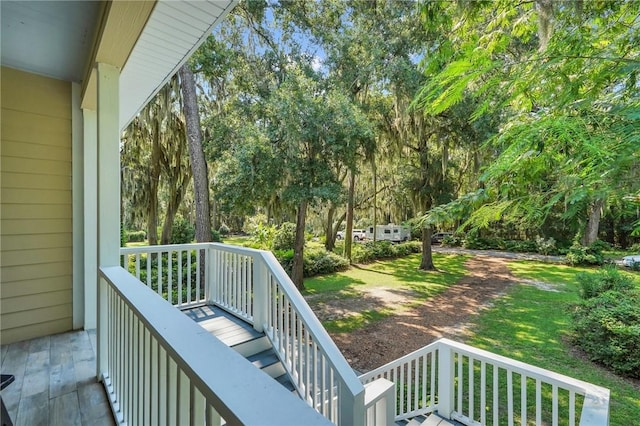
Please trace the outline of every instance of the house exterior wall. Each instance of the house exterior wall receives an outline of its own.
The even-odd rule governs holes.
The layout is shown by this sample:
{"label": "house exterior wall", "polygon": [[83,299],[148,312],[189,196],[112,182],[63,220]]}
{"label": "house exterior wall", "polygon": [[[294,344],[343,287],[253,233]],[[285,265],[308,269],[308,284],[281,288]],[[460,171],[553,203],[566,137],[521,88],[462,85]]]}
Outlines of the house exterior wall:
{"label": "house exterior wall", "polygon": [[72,116],[71,83],[44,77],[3,67],[1,71],[0,224],[0,342],[3,344],[66,331],[72,329]]}

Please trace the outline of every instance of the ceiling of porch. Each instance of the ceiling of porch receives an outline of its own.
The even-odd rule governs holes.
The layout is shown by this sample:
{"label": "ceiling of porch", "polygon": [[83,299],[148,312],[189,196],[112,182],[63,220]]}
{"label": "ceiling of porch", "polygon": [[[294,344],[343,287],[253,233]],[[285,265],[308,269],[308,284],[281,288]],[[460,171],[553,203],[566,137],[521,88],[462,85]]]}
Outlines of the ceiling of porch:
{"label": "ceiling of porch", "polygon": [[[121,67],[120,90],[120,124],[123,129],[140,110],[177,71],[211,32],[212,28],[237,4],[238,0],[175,1],[165,0],[141,2],[47,1],[1,1],[1,47],[2,65],[58,79],[83,83],[84,90],[82,104],[83,108],[96,109],[95,70],[88,65],[100,61]],[[141,32],[135,30],[130,23],[140,23]]]}

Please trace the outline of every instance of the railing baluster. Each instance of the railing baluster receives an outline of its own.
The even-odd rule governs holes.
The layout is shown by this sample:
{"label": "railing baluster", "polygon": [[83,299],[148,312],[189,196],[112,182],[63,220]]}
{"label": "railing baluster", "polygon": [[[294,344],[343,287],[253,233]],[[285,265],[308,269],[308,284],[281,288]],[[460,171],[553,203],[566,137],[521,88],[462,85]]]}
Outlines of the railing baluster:
{"label": "railing baluster", "polygon": [[163,295],[162,278],[163,260],[162,252],[157,253],[157,271],[158,293],[161,297],[165,297]]}
{"label": "railing baluster", "polygon": [[527,378],[526,374],[522,374],[521,377],[521,425],[527,425]]}
{"label": "railing baluster", "polygon": [[167,296],[166,300],[170,302],[168,303],[174,304],[173,292],[174,288],[173,283],[173,266],[172,261],[173,257],[173,253],[170,249],[167,253]]}
{"label": "railing baluster", "polygon": [[493,388],[492,386],[493,394],[493,422],[494,426],[498,426],[499,422],[499,386],[498,388],[499,371],[498,366],[494,364],[493,369]]}
{"label": "railing baluster", "polygon": [[138,280],[140,280],[141,273],[140,266],[140,257],[141,257],[140,253],[136,253],[135,256],[135,275]]}
{"label": "railing baluster", "polygon": [[538,425],[542,424],[542,404],[541,385],[541,381],[540,379],[536,379],[536,424]]}
{"label": "railing baluster", "polygon": [[[186,250],[187,258],[187,273],[186,277],[187,289],[187,294],[186,296],[187,304],[190,304],[192,301],[192,264],[191,260],[192,256],[192,250]],[[196,255],[198,255],[200,251],[196,250]],[[196,300],[199,300],[199,297],[196,297]]]}
{"label": "railing baluster", "polygon": [[557,426],[558,424],[558,387],[555,383],[552,386],[552,426]]}
{"label": "railing baluster", "polygon": [[412,390],[414,398],[413,401],[413,410],[417,410],[419,407],[419,393],[420,389],[419,385],[420,369],[419,359],[414,359],[414,373],[415,379],[412,385]]}
{"label": "railing baluster", "polygon": [[152,255],[151,253],[147,253],[146,262],[146,274],[147,272],[146,283],[149,288],[153,287],[152,286],[151,283],[152,277],[151,270],[152,272],[151,259]]}
{"label": "railing baluster", "polygon": [[487,365],[485,360],[481,360],[480,371],[481,376],[480,379],[480,423],[484,425],[487,423],[486,418],[487,394],[486,367]]}
{"label": "railing baluster", "polygon": [[509,426],[513,426],[514,412],[514,404],[513,385],[513,381],[512,370],[507,370],[507,397],[508,403],[507,401],[508,411],[508,422]]}
{"label": "railing baluster", "polygon": [[177,254],[177,260],[176,258],[178,275],[177,282],[177,305],[180,306],[183,304],[183,278],[182,251],[178,249]]}
{"label": "railing baluster", "polygon": [[576,394],[572,389],[569,393],[569,426],[575,426],[575,404]]}
{"label": "railing baluster", "polygon": [[475,384],[474,383],[474,359],[470,356],[468,359],[468,392],[469,396],[468,409],[468,416],[473,422],[474,418],[474,404],[475,406],[474,395],[475,390],[474,388]]}
{"label": "railing baluster", "polygon": [[460,352],[456,353],[457,359],[457,379],[458,377],[457,386],[457,412],[461,414],[463,413],[463,397],[464,381],[463,360],[463,356]]}

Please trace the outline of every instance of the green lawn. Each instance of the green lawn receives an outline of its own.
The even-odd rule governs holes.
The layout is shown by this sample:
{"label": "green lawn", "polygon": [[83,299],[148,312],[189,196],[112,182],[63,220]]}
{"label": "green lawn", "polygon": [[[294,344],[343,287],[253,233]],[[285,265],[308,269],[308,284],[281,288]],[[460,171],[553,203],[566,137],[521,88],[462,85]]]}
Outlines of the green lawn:
{"label": "green lawn", "polygon": [[546,291],[531,285],[516,285],[490,309],[481,314],[475,321],[474,336],[467,343],[478,347],[611,389],[610,422],[611,426],[637,424],[640,414],[640,388],[632,386],[631,383],[575,355],[568,342],[570,328],[569,305],[578,301],[578,288],[574,275],[586,269],[532,262],[511,262],[510,267],[515,275],[527,279],[554,284],[557,291]]}
{"label": "green lawn", "polygon": [[379,261],[370,264],[354,266],[347,271],[305,279],[306,295],[310,295],[309,302],[312,307],[325,303],[331,303],[331,300],[365,297],[367,292],[378,288],[391,289],[407,296],[407,302],[399,305],[389,306],[381,306],[341,318],[322,322],[325,328],[331,332],[352,332],[373,322],[378,321],[388,316],[408,309],[424,300],[434,296],[441,292],[464,276],[466,256],[438,254],[434,252],[434,262],[440,270],[427,272],[418,269],[421,255],[415,254],[398,259]]}

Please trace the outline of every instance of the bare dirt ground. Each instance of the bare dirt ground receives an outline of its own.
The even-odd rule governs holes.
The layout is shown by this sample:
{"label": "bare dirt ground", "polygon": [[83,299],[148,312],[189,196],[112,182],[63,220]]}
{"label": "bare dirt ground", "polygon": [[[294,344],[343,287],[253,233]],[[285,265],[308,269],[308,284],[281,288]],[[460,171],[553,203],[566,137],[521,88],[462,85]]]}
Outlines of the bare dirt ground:
{"label": "bare dirt ground", "polygon": [[[469,273],[458,282],[439,295],[424,302],[416,308],[390,316],[352,333],[333,333],[332,337],[353,368],[362,372],[366,372],[422,347],[442,337],[456,337],[464,334],[470,319],[504,292],[515,280],[506,265],[509,259],[481,256],[476,256],[465,262]],[[354,303],[354,298],[349,298],[352,310],[362,310],[371,309],[370,303],[378,302],[377,308],[383,303],[390,303],[384,289],[377,289],[371,294],[366,294],[359,298],[365,305]],[[317,313],[321,320],[331,319],[332,315],[347,315],[345,300],[326,300],[319,308]],[[396,294],[392,298],[393,304],[411,300],[411,295],[406,295],[404,299]]]}

